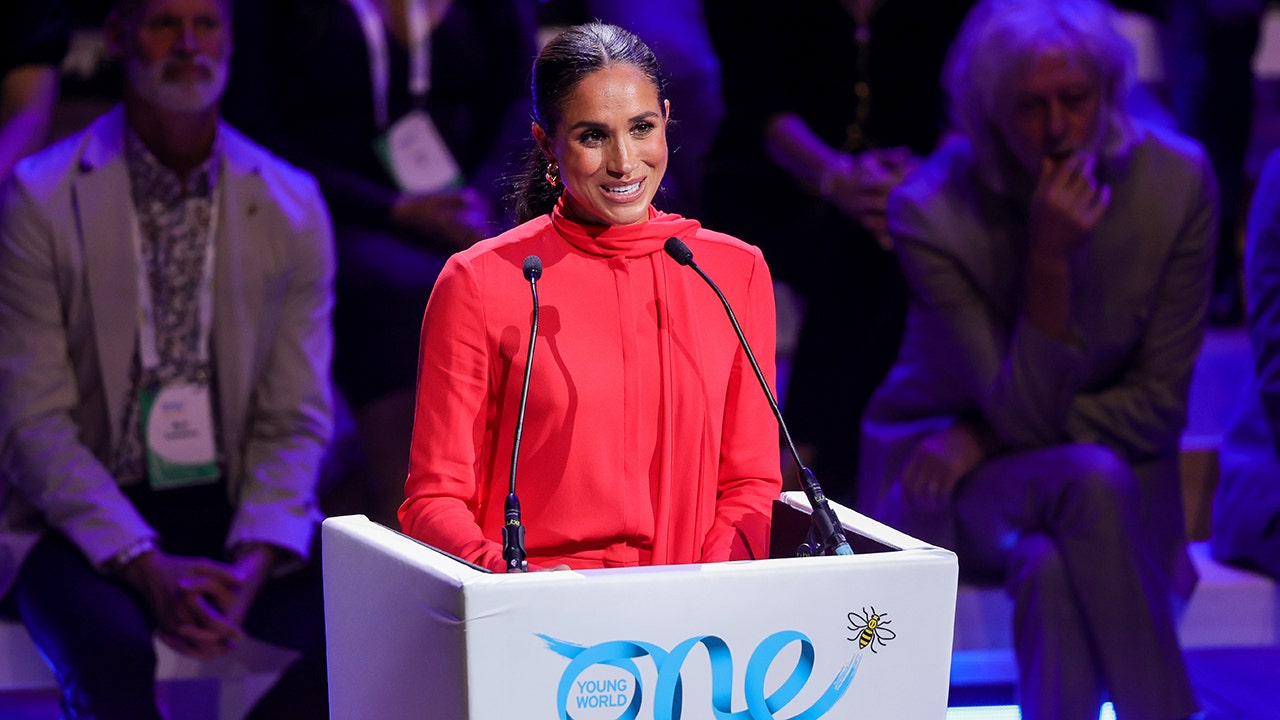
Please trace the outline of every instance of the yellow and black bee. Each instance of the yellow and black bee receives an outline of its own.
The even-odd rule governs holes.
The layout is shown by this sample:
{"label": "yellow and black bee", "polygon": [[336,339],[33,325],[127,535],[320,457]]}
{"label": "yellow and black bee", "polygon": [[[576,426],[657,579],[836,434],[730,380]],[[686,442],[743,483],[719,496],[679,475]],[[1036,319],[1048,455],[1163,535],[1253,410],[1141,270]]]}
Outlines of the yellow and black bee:
{"label": "yellow and black bee", "polygon": [[856,637],[846,638],[850,641],[857,641],[860,649],[866,649],[869,645],[873,652],[877,652],[875,645],[878,641],[881,646],[886,646],[886,641],[896,638],[896,632],[886,627],[892,621],[885,619],[888,614],[877,614],[873,606],[869,614],[864,606],[861,614],[856,612],[849,612],[847,616],[849,623],[848,629],[856,633]]}

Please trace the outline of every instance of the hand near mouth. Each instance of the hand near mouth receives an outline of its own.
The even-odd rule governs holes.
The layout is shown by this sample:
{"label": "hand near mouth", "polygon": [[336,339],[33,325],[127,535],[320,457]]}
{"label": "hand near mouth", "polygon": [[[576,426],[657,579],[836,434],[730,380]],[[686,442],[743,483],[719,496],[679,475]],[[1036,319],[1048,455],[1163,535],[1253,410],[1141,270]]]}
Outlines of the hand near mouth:
{"label": "hand near mouth", "polygon": [[1100,221],[1110,202],[1110,188],[1097,182],[1095,172],[1096,157],[1092,154],[1078,152],[1058,161],[1046,156],[1042,159],[1039,177],[1030,201],[1028,224],[1029,245],[1025,271],[1026,311],[1029,321],[1049,335],[1069,344],[1077,341],[1072,320],[1072,258],[1086,242],[1091,232]]}
{"label": "hand near mouth", "polygon": [[1100,221],[1110,202],[1110,187],[1099,184],[1096,178],[1096,155],[1085,152],[1076,152],[1059,159],[1047,155],[1042,159],[1040,173],[1030,202],[1029,215],[1029,233],[1032,253],[1060,259],[1068,259],[1085,241],[1088,235]]}

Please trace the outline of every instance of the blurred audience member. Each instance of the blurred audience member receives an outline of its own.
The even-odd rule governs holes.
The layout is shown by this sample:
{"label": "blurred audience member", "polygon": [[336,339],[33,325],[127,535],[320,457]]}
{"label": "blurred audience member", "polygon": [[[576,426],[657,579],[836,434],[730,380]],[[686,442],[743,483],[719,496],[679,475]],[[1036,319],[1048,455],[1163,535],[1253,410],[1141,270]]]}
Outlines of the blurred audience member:
{"label": "blurred audience member", "polygon": [[83,131],[19,163],[5,192],[0,210],[0,589],[6,614],[18,614],[60,682],[63,717],[157,719],[153,633],[182,654],[209,659],[228,653],[245,633],[303,653],[255,707],[252,718],[327,718],[323,605],[315,483],[331,430],[329,387],[333,258],[329,217],[315,180],[273,157],[218,119],[230,51],[230,0],[120,0],[106,24],[107,45],[124,61],[124,102]]}
{"label": "blurred audience member", "polygon": [[896,357],[906,306],[905,285],[885,231],[884,208],[887,195],[935,146],[946,120],[939,78],[945,52],[970,2],[963,0],[815,0],[783,7],[768,1],[705,0],[707,21],[722,64],[726,113],[708,161],[704,197],[706,222],[762,247],[777,277],[798,293],[806,308],[784,400],[789,428],[831,499],[852,505],[858,422],[868,398]]}
{"label": "blurred audience member", "polygon": [[1214,497],[1211,539],[1212,554],[1221,561],[1241,565],[1280,578],[1280,382],[1280,149],[1268,156],[1249,212],[1244,262],[1245,296],[1248,302],[1247,322],[1254,359],[1254,378],[1224,436],[1219,455],[1221,475]]}
{"label": "blurred audience member", "polygon": [[534,52],[533,8],[524,0],[284,0],[236,2],[237,42],[226,109],[227,120],[317,177],[334,216],[338,257],[335,373],[336,384],[353,409],[367,461],[370,499],[365,510],[373,519],[396,527],[395,513],[403,496],[412,423],[419,329],[431,288],[448,255],[510,225],[500,213],[504,190],[499,183],[523,155],[528,119],[526,72]]}
{"label": "blurred audience member", "polygon": [[9,0],[0,4],[0,183],[7,179],[18,159],[41,148],[48,141],[53,114],[59,91],[59,67],[69,45],[70,21],[66,6],[61,0]]}
{"label": "blurred audience member", "polygon": [[1163,7],[1166,84],[1171,108],[1181,131],[1201,141],[1210,156],[1220,188],[1221,212],[1218,230],[1213,302],[1210,309],[1210,321],[1223,325],[1239,324],[1243,319],[1243,297],[1240,279],[1239,235],[1247,209],[1248,187],[1245,162],[1250,142],[1254,107],[1253,57],[1258,46],[1265,0],[1160,0]]}
{"label": "blurred audience member", "polygon": [[1259,46],[1262,18],[1267,5],[1266,0],[1112,0],[1116,7],[1150,16],[1158,28],[1164,79],[1160,90],[1178,129],[1202,142],[1211,159],[1220,188],[1221,210],[1218,233],[1213,299],[1210,309],[1210,322],[1221,325],[1236,325],[1244,319],[1242,290],[1240,280],[1240,233],[1248,204],[1249,182],[1246,161],[1252,130],[1255,99],[1254,92],[1253,57]]}
{"label": "blurred audience member", "polygon": [[1020,674],[1018,686],[1023,718],[1096,718],[1105,695],[1121,717],[1181,718],[1197,711],[1174,626],[1174,599],[1188,595],[1196,580],[1186,549],[1178,468],[1179,436],[1185,423],[1189,380],[1206,327],[1217,217],[1216,186],[1208,158],[1197,143],[1164,129],[1143,126],[1125,112],[1133,48],[1113,27],[1114,11],[1100,0],[983,0],[973,9],[949,55],[945,80],[959,137],[939,150],[889,198],[888,224],[910,288],[911,304],[899,359],[867,407],[859,481],[863,509],[902,530],[956,551],[965,576],[1002,581],[1014,603],[1014,639]]}

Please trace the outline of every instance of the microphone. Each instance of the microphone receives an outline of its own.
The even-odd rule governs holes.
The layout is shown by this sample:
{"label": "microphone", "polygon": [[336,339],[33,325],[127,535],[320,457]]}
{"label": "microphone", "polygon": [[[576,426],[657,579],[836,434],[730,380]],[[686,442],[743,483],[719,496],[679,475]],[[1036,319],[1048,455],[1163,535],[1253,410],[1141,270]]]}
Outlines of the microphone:
{"label": "microphone", "polygon": [[526,572],[528,568],[524,539],[525,529],[522,523],[520,505],[516,490],[517,464],[522,435],[538,325],[539,313],[537,282],[543,271],[542,261],[535,255],[530,255],[523,261],[523,273],[531,288],[533,312],[528,350],[513,445],[509,482],[509,492],[504,503],[504,524],[502,529],[503,555],[507,573]]}
{"label": "microphone", "polygon": [[798,554],[804,556],[817,554],[836,555],[849,555],[853,554],[834,511],[830,507],[814,474],[802,461],[789,433],[777,402],[758,364],[728,300],[714,282],[693,260],[693,254],[686,244],[676,237],[669,237],[663,246],[668,255],[680,265],[691,267],[714,291],[721,301],[774,414],[799,471],[800,483],[811,504],[813,525],[811,529],[809,542],[801,544]]}

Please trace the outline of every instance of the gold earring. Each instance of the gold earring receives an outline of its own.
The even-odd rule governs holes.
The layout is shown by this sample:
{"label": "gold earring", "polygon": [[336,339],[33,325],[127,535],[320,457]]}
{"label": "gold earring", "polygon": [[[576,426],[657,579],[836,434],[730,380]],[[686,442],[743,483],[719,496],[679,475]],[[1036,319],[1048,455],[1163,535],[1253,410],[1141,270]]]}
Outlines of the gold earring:
{"label": "gold earring", "polygon": [[549,162],[544,176],[548,183],[553,187],[557,187],[559,180],[559,170],[558,165]]}

